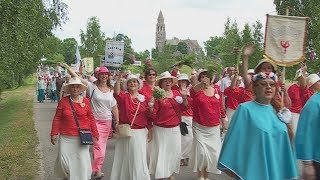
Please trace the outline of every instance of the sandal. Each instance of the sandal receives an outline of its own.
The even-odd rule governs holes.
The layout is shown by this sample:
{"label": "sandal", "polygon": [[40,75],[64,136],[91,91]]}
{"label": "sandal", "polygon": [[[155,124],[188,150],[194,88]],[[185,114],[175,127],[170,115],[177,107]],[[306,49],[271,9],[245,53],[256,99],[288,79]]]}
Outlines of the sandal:
{"label": "sandal", "polygon": [[95,180],[100,180],[104,177],[104,173],[102,173],[98,176],[96,172],[94,179]]}

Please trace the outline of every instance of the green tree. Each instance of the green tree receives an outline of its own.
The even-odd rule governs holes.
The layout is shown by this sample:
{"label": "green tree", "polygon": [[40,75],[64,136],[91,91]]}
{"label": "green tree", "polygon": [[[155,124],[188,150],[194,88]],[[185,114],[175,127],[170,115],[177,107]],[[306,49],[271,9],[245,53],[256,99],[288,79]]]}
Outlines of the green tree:
{"label": "green tree", "polygon": [[188,45],[184,42],[179,42],[177,46],[177,50],[179,51],[183,54],[188,54]]}
{"label": "green tree", "polygon": [[10,0],[0,1],[0,10],[1,14],[0,19],[0,73],[0,80],[1,82],[0,89],[13,87],[13,86],[22,84],[25,77],[29,75],[35,71],[40,58],[46,50],[46,43],[48,38],[52,38],[51,30],[57,27],[66,20],[67,6],[59,0],[51,0],[47,1],[37,0],[32,1],[22,0],[18,1]]}
{"label": "green tree", "polygon": [[80,33],[81,43],[81,47],[80,51],[82,57],[93,57],[95,66],[100,65],[100,56],[98,55],[103,55],[105,51],[105,43],[104,38],[105,40],[105,34],[101,31],[101,27],[99,21],[97,17],[90,17],[87,24],[86,31],[81,30]]}
{"label": "green tree", "polygon": [[61,49],[60,51],[61,53],[64,57],[64,61],[68,64],[76,63],[75,62],[75,54],[76,50],[77,42],[75,38],[67,38],[63,40],[61,44]]}
{"label": "green tree", "polygon": [[[289,15],[292,16],[296,16],[309,17],[308,29],[307,31],[306,54],[308,70],[312,73],[316,73],[317,72],[320,65],[320,63],[319,58],[315,60],[310,60],[309,57],[309,53],[313,51],[317,52],[318,55],[320,51],[320,37],[320,33],[319,31],[320,27],[320,23],[319,19],[320,15],[320,5],[318,0],[310,0],[306,1],[294,0],[274,0],[274,3],[276,7],[276,9],[279,15],[285,15],[286,13],[286,9],[290,10],[289,11]],[[291,68],[288,68],[291,73],[291,77],[293,77],[293,75],[297,67],[298,66],[295,66]]]}
{"label": "green tree", "polygon": [[224,40],[223,37],[213,36],[215,37],[209,37],[211,38],[204,43],[205,47],[204,47],[207,53],[207,56],[210,57],[217,57],[220,52],[222,41]]}

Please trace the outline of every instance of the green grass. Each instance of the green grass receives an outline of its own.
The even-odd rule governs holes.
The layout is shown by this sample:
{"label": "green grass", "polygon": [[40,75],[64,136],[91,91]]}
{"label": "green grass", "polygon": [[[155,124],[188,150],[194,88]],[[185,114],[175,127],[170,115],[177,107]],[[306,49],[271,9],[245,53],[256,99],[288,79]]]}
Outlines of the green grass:
{"label": "green grass", "polygon": [[30,81],[25,84],[29,84],[10,91],[4,91],[2,94],[2,100],[0,100],[0,179],[34,179],[37,177],[39,170],[39,156],[36,152],[36,148],[39,143],[34,125],[33,116],[33,105],[35,86],[30,84],[33,84],[33,81]]}

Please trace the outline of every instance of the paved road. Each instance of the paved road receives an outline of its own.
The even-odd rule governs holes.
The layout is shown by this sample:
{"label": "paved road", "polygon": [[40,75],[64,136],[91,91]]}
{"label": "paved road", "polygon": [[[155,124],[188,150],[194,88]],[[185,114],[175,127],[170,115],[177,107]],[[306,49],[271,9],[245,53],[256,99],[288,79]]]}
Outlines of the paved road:
{"label": "paved road", "polygon": [[[34,102],[34,117],[36,130],[37,130],[40,142],[39,149],[42,156],[41,169],[41,175],[39,179],[48,180],[54,180],[55,178],[53,174],[53,168],[56,156],[57,156],[57,146],[52,145],[50,142],[50,135],[51,125],[57,103],[52,103],[48,100],[44,103],[40,103]],[[114,138],[108,141],[107,149],[107,153],[105,163],[103,167],[103,171],[107,175],[102,179],[108,180],[109,178],[112,166],[113,158],[115,147],[115,143],[116,139]],[[181,167],[179,175],[175,175],[176,180],[193,180],[197,179],[196,177],[196,173],[193,173],[190,166],[185,167]],[[210,174],[209,177],[212,180],[231,180],[225,174],[221,175],[214,175]]]}

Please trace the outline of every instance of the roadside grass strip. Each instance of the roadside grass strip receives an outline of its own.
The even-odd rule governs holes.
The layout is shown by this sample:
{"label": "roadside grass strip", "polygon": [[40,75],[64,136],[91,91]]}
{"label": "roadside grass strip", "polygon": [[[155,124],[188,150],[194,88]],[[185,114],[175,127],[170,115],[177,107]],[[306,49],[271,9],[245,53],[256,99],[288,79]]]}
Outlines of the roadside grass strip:
{"label": "roadside grass strip", "polygon": [[40,158],[37,152],[36,148],[39,143],[34,125],[33,116],[33,107],[34,93],[35,89],[34,85],[27,85],[17,89],[3,92],[2,96],[2,100],[0,100],[0,179],[35,179],[38,175]]}

